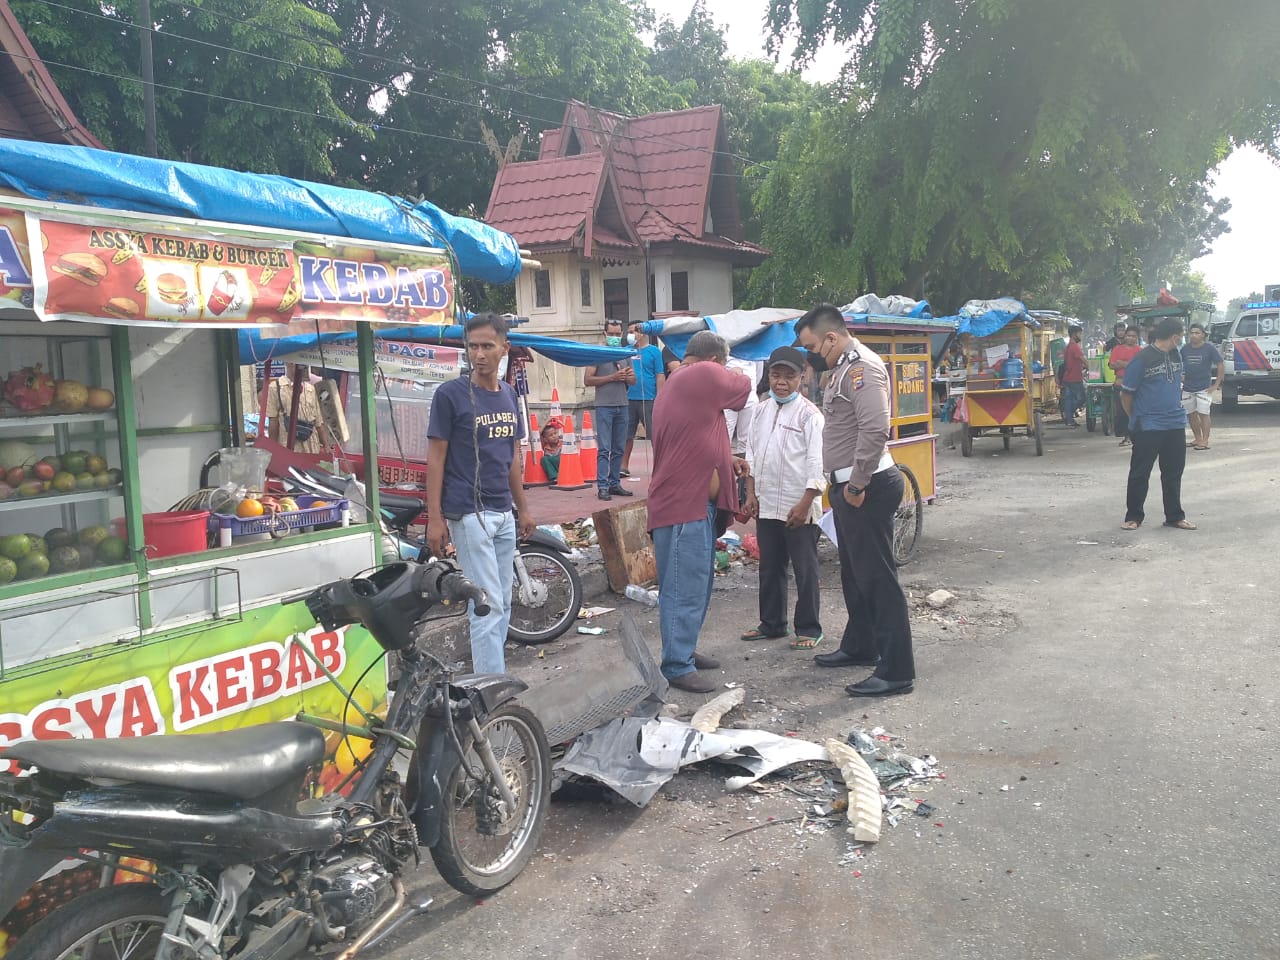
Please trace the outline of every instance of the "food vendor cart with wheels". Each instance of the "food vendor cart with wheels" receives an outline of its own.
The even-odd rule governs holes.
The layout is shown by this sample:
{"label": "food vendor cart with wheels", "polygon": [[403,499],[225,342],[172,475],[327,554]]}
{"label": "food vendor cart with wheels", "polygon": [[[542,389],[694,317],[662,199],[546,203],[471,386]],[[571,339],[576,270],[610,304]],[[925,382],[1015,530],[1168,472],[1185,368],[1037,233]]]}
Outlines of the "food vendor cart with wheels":
{"label": "food vendor cart with wheels", "polygon": [[1016,300],[970,302],[960,314],[958,331],[964,344],[968,365],[964,398],[957,411],[962,456],[972,457],[974,439],[999,435],[1006,450],[1010,449],[1013,436],[1024,436],[1034,440],[1036,456],[1043,455],[1043,417],[1036,409],[1032,380],[1026,373],[1026,358],[1034,355],[1034,333],[1040,326]]}
{"label": "food vendor cart with wheels", "polygon": [[[211,450],[246,451],[236,328],[354,330],[364,421],[373,423],[374,339],[369,321],[419,323],[454,319],[459,261],[419,215],[380,195],[86,149],[4,140],[0,142],[0,182],[23,192],[0,196],[0,374],[5,374],[0,431],[0,747],[29,739],[108,738],[228,730],[307,713],[341,724],[356,705],[370,715],[387,703],[382,649],[363,627],[324,630],[300,604],[281,605],[280,599],[380,563],[378,525],[354,519],[342,498],[270,502],[260,470],[237,473],[229,489],[200,487],[201,468]],[[14,942],[47,910],[104,876],[99,867],[66,870],[26,893],[0,881],[0,944]],[[311,788],[316,795],[334,791],[360,765],[367,740],[331,734]],[[511,277],[520,269],[518,248],[510,237],[483,227],[512,252]],[[41,198],[72,192],[95,205],[67,205]],[[366,462],[374,462],[376,431],[364,435]],[[355,695],[348,697],[330,682],[330,674]],[[375,511],[378,485],[367,483]]]}

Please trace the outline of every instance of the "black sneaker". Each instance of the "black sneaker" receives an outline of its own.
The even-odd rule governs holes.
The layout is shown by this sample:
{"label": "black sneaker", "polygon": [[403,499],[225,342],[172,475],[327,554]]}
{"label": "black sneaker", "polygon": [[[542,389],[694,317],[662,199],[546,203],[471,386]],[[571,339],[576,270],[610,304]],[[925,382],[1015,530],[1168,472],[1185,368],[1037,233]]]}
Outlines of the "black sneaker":
{"label": "black sneaker", "polygon": [[627,497],[635,496],[633,492],[619,485],[619,486],[612,487],[607,491],[608,495]]}
{"label": "black sneaker", "polygon": [[610,501],[612,497],[609,491],[601,488],[598,492],[598,499],[602,501]]}

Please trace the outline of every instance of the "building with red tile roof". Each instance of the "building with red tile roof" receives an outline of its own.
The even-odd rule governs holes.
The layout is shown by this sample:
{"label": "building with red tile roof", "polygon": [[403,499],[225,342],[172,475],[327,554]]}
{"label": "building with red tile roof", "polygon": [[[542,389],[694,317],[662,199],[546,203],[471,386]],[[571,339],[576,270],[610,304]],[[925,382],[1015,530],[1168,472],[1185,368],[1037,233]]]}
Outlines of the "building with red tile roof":
{"label": "building with red tile roof", "polygon": [[[494,183],[485,220],[512,235],[542,263],[541,269],[526,269],[517,281],[518,311],[530,319],[529,331],[598,341],[606,316],[633,323],[666,313],[714,314],[733,309],[733,267],[759,265],[769,251],[744,240],[734,161],[728,150],[721,109],[715,105],[631,118],[570,101],[560,128],[543,132],[538,160],[503,165]],[[562,399],[569,383],[559,382]]]}
{"label": "building with red tile roof", "polygon": [[13,138],[102,148],[101,144],[75,116],[5,0],[0,0],[0,125],[0,136]]}

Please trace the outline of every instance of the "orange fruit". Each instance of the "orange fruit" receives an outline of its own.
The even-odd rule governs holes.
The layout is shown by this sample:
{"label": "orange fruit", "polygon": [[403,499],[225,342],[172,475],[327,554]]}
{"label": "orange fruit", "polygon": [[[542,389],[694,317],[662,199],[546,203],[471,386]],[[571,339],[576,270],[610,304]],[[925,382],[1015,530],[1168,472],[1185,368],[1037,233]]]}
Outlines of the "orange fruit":
{"label": "orange fruit", "polygon": [[246,498],[238,504],[236,511],[236,515],[241,518],[251,518],[263,516],[264,511],[263,504],[258,500],[251,498]]}

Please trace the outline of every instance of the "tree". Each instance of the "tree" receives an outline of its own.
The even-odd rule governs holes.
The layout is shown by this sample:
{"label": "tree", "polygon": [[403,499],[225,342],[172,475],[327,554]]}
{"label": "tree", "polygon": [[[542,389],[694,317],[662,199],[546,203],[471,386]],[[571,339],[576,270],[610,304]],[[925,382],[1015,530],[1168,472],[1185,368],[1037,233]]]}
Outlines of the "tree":
{"label": "tree", "polygon": [[[152,0],[155,91],[160,156],[259,172],[325,179],[332,172],[328,147],[337,138],[349,134],[353,123],[333,99],[329,78],[322,72],[342,66],[342,55],[331,46],[309,42],[308,35],[333,40],[338,31],[332,19],[295,0],[254,0],[248,10],[220,0]],[[10,5],[77,115],[109,149],[143,154],[143,93],[139,69],[139,30],[132,1],[118,7],[89,0],[68,0],[57,7],[34,0],[14,0]]]}
{"label": "tree", "polygon": [[[1210,6],[1180,1],[1173,10],[1159,0],[1007,0],[962,4],[947,0],[905,2],[773,0],[769,18],[776,44],[790,30],[798,37],[795,53],[803,61],[828,37],[853,44],[856,91],[829,108],[826,125],[848,129],[847,137],[829,139],[842,153],[811,151],[804,166],[778,164],[774,194],[804,196],[834,163],[849,170],[848,203],[831,224],[841,249],[818,254],[802,249],[772,272],[804,270],[806,261],[842,263],[851,294],[868,290],[924,295],[948,309],[970,297],[1035,288],[1053,281],[1086,260],[1112,261],[1122,282],[1141,254],[1124,235],[1125,227],[1175,204],[1237,143],[1258,143],[1276,153],[1280,105],[1272,95],[1278,67],[1265,48],[1280,25],[1280,10],[1269,0],[1229,0]],[[770,222],[764,239],[796,228]]]}

